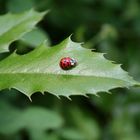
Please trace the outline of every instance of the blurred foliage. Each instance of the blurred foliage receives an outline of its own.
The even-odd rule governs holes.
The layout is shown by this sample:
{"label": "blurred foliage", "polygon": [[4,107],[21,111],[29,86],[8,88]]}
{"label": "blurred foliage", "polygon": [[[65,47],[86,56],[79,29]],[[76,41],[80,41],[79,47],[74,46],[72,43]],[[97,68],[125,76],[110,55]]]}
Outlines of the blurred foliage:
{"label": "blurred foliage", "polygon": [[[3,140],[56,140],[138,140],[140,136],[140,88],[133,88],[129,90],[125,89],[119,89],[113,90],[111,95],[100,93],[101,98],[90,96],[89,98],[76,96],[72,96],[72,102],[62,96],[61,101],[48,93],[44,95],[38,94],[34,94],[31,102],[23,95],[14,90],[10,91],[7,90],[1,91],[0,98],[0,139]],[[41,42],[43,37],[47,38],[49,43],[55,44],[61,41],[73,33],[73,40],[86,42],[84,46],[88,48],[92,48],[98,51],[106,53],[106,57],[119,63],[123,63],[123,68],[131,73],[135,78],[135,79],[140,81],[140,38],[140,0],[67,0],[39,0],[0,0],[0,15],[9,12],[20,12],[32,8],[42,11],[50,9],[50,13],[46,17],[39,25],[39,31],[42,35],[36,35],[36,30],[34,35],[30,35],[22,40],[13,44],[16,47],[20,48],[20,53],[28,51],[37,45],[33,44],[31,40],[36,40],[37,44]],[[45,118],[45,122],[38,131],[34,130],[29,130],[28,126],[40,125]],[[33,124],[24,125],[30,120]],[[30,48],[25,51],[25,47]],[[41,39],[37,41],[36,37]],[[48,117],[48,111],[51,118]]]}

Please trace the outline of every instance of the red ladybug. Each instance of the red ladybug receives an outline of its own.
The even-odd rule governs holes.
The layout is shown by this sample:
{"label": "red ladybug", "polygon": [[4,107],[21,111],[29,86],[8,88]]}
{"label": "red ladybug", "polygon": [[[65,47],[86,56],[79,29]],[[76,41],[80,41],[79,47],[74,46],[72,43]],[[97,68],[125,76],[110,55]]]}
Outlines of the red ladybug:
{"label": "red ladybug", "polygon": [[60,60],[60,64],[59,64],[62,69],[67,70],[68,70],[76,66],[77,65],[77,61],[74,59],[69,57],[65,57]]}

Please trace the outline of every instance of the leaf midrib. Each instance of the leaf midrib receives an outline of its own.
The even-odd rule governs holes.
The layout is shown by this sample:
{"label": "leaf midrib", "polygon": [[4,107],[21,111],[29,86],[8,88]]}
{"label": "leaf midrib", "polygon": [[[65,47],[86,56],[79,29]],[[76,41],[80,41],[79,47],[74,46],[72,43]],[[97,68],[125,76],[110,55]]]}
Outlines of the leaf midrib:
{"label": "leaf midrib", "polygon": [[52,76],[56,75],[59,76],[57,75],[62,76],[64,76],[69,77],[67,76],[74,77],[92,77],[96,78],[109,79],[123,81],[128,83],[132,83],[127,81],[128,80],[117,79],[119,78],[107,77],[102,76],[88,75],[82,75],[68,74],[59,74],[53,73],[55,74],[49,73],[0,73],[0,75],[4,75],[2,74],[6,75],[4,74],[10,75],[14,75],[12,74],[19,75],[54,75]]}

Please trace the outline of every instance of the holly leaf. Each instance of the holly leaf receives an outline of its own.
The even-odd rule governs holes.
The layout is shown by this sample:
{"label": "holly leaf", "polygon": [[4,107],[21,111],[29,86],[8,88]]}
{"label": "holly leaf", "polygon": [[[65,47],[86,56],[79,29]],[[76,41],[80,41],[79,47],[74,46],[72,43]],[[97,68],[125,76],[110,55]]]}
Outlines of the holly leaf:
{"label": "holly leaf", "polygon": [[[138,85],[140,84],[131,78],[120,66],[120,64],[116,64],[104,58],[104,54],[91,51],[91,50],[83,48],[80,43],[74,43],[69,37],[60,44],[53,47],[46,47],[45,43],[31,52],[27,54],[21,56],[14,53],[10,56],[0,62],[0,89],[11,88],[17,89],[29,97],[36,92],[49,92],[57,96],[62,95],[68,97],[71,95],[80,95],[93,94],[97,95],[98,92],[107,92],[111,89],[119,87],[126,87]],[[76,67],[70,70],[62,70],[59,64],[61,57],[70,57],[76,59],[78,63]]]}
{"label": "holly leaf", "polygon": [[5,15],[0,16],[0,52],[7,52],[8,50],[8,46],[14,41],[19,39],[26,33],[32,30],[37,23],[41,20],[46,13],[46,12],[39,13],[33,10],[31,10],[18,14],[13,14],[9,13]]}
{"label": "holly leaf", "polygon": [[44,40],[47,40],[47,45],[48,45],[52,44],[49,42],[51,42],[49,37],[45,31],[44,31],[39,28],[36,28],[34,29],[30,32],[24,35],[20,40],[20,41],[26,45],[30,45],[30,47],[34,48],[39,46]]}

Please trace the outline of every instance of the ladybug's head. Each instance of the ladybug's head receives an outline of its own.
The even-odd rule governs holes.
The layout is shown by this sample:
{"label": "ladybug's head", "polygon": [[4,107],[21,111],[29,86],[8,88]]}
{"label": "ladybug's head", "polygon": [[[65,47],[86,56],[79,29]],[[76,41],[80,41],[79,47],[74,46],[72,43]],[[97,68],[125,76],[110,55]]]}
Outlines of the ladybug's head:
{"label": "ladybug's head", "polygon": [[77,61],[74,59],[72,57],[70,61],[72,66],[76,66],[77,65]]}

